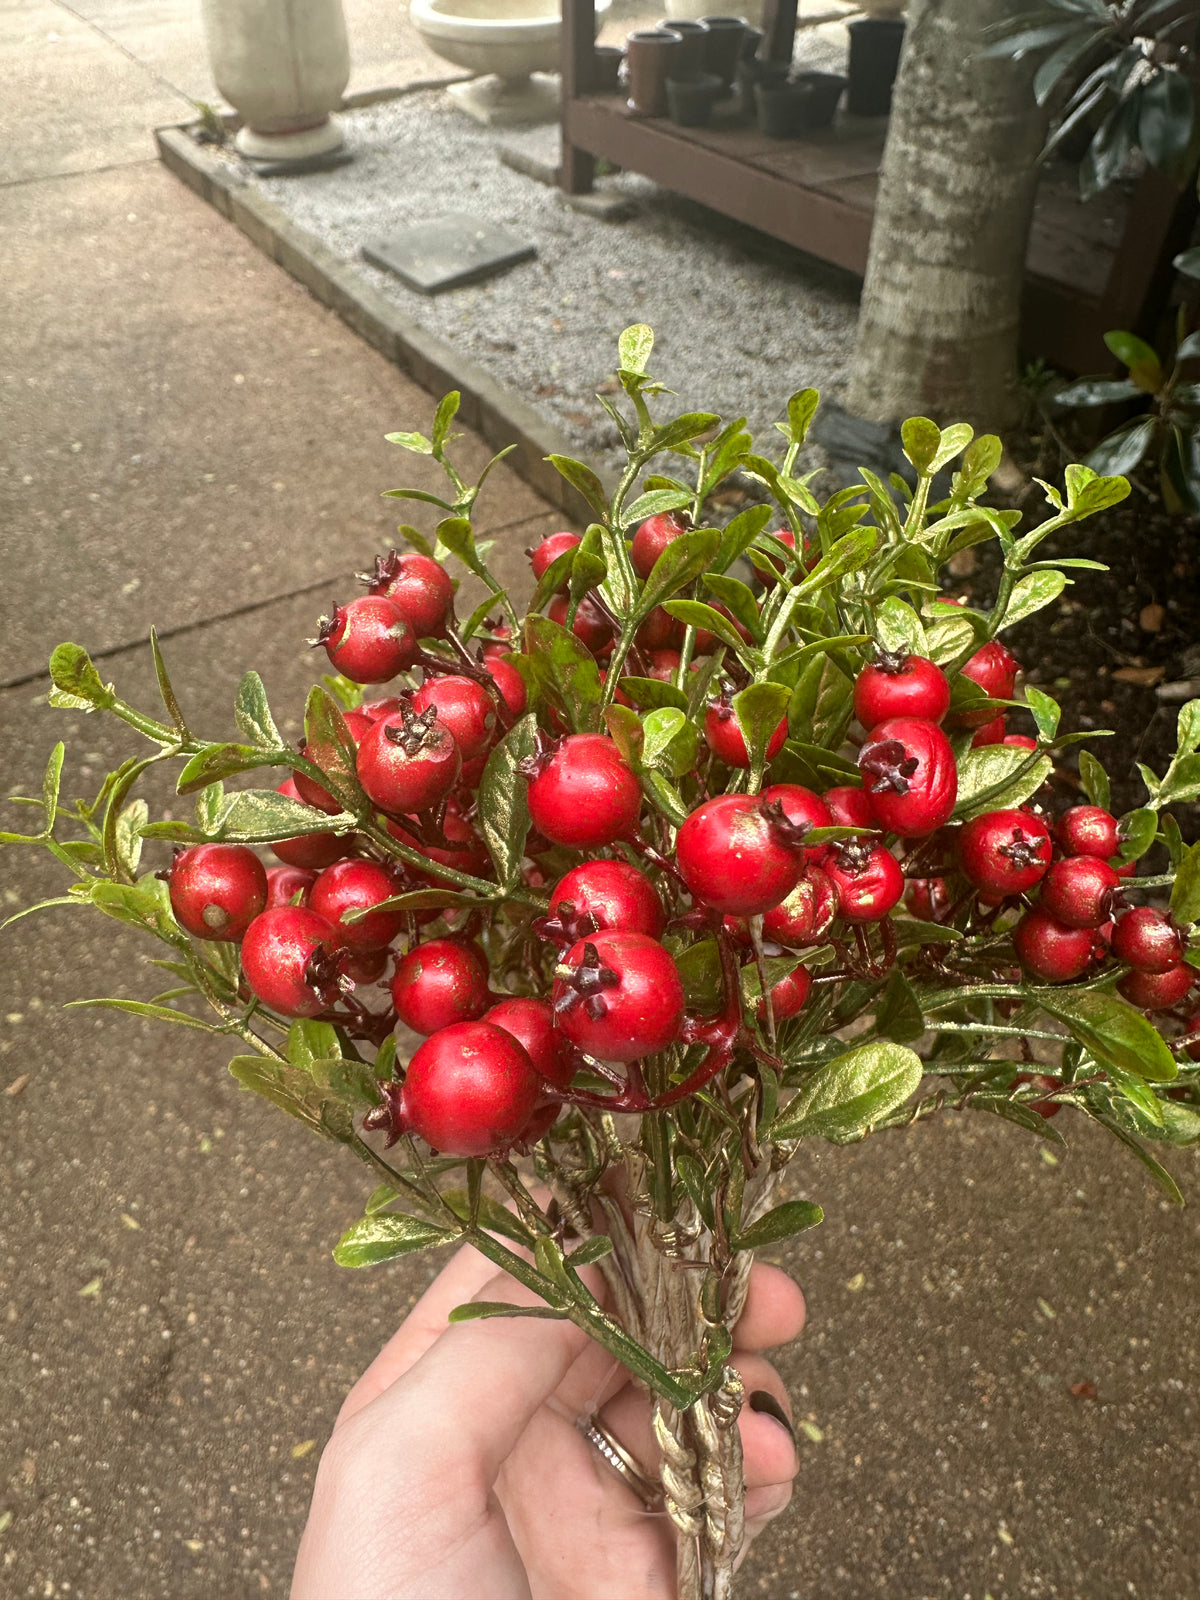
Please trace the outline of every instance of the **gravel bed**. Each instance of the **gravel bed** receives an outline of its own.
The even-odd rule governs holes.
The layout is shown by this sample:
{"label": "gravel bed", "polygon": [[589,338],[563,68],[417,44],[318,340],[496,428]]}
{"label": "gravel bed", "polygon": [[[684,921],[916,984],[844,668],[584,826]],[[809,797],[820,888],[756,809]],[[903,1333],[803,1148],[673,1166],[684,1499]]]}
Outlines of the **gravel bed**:
{"label": "gravel bed", "polygon": [[[420,91],[343,116],[354,161],[328,171],[299,176],[250,178],[296,223],[319,238],[418,324],[460,348],[500,382],[535,405],[586,456],[610,466],[617,460],[615,429],[595,400],[596,391],[610,386],[618,333],[631,322],[649,322],[657,335],[653,371],[676,392],[678,409],[709,409],[728,417],[745,415],[756,435],[769,434],[790,393],[808,384],[836,397],[852,349],[858,289],[853,279],[626,172],[603,181],[634,201],[633,215],[617,223],[572,211],[557,191],[500,163],[494,145],[513,131],[484,129],[451,105],[442,91]],[[537,245],[538,256],[489,281],[427,298],[361,259],[361,245],[396,229],[461,210],[515,229]]]}

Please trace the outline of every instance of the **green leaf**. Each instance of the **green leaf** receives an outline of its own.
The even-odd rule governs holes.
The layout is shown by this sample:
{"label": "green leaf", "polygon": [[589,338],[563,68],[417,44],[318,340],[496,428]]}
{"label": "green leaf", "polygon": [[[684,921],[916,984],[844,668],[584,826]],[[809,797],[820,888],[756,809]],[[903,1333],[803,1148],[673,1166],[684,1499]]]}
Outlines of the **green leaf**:
{"label": "green leaf", "polygon": [[61,780],[61,774],[65,756],[65,744],[60,740],[53,748],[43,775],[42,792],[42,805],[44,817],[44,831],[48,836],[52,834],[56,817]]}
{"label": "green leaf", "polygon": [[540,1319],[563,1320],[569,1315],[567,1311],[548,1306],[524,1306],[506,1302],[472,1301],[453,1308],[448,1314],[447,1321],[452,1324],[501,1317],[524,1317]]}
{"label": "green leaf", "polygon": [[927,418],[918,416],[906,420],[901,427],[902,444],[906,457],[919,473],[932,475],[932,463],[938,452],[941,442],[941,432],[936,423]]}
{"label": "green leaf", "polygon": [[653,710],[663,707],[676,707],[684,711],[688,710],[688,700],[686,695],[672,684],[656,679],[646,679],[633,676],[625,676],[620,679],[622,692],[641,710]]}
{"label": "green leaf", "polygon": [[178,777],[176,791],[179,795],[187,795],[207,788],[220,780],[238,773],[273,765],[291,765],[292,752],[286,749],[264,750],[244,745],[230,743],[207,745],[188,760]]}
{"label": "green leaf", "polygon": [[723,531],[720,548],[711,566],[718,573],[724,573],[753,543],[766,528],[772,516],[771,506],[761,504],[749,507],[730,520]]}
{"label": "green leaf", "polygon": [[347,810],[365,814],[370,808],[357,776],[357,748],[336,701],[321,685],[314,685],[310,691],[305,711],[305,757],[319,768],[323,775],[322,784]]}
{"label": "green leaf", "polygon": [[305,804],[270,790],[243,790],[224,798],[219,814],[212,823],[198,830],[182,822],[149,823],[141,830],[144,838],[162,838],[190,841],[198,839],[251,844],[266,843],[312,833],[332,832],[342,834],[353,830],[358,820],[350,813],[324,814]]}
{"label": "green leaf", "polygon": [[[1087,461],[1099,473],[1126,474],[1138,466],[1152,444],[1156,425],[1151,417],[1132,422],[1110,434],[1088,454]],[[1104,509],[1097,506],[1089,509]]]}
{"label": "green leaf", "polygon": [[1031,757],[1031,753],[1017,747],[998,745],[966,750],[958,761],[958,796],[954,813],[956,819],[967,820],[986,811],[1017,807],[1032,796],[1049,777],[1052,765],[1047,756]]}
{"label": "green leaf", "polygon": [[903,1045],[877,1040],[848,1051],[817,1069],[798,1091],[768,1131],[770,1139],[778,1141],[817,1135],[842,1142],[866,1133],[876,1123],[900,1107],[917,1090],[924,1072],[920,1057]]}
{"label": "green leaf", "polygon": [[943,468],[969,446],[974,436],[974,430],[969,424],[957,423],[942,429],[937,449],[926,470],[932,475]]}
{"label": "green leaf", "polygon": [[1138,1121],[1149,1123],[1151,1127],[1162,1127],[1163,1119],[1160,1103],[1150,1087],[1144,1080],[1110,1062],[1105,1065],[1109,1082],[1139,1113]]}
{"label": "green leaf", "polygon": [[896,1043],[906,1043],[918,1038],[926,1029],[916,992],[900,967],[896,967],[890,975],[877,1005],[875,1023],[877,1032],[884,1038]]}
{"label": "green leaf", "polygon": [[733,1251],[753,1251],[763,1249],[779,1243],[821,1223],[825,1217],[822,1208],[814,1203],[799,1200],[785,1202],[769,1211],[735,1234],[730,1242]]}
{"label": "green leaf", "polygon": [[[476,1201],[476,1220],[483,1229],[510,1239],[528,1249],[533,1249],[535,1236],[516,1214],[488,1195],[480,1193]],[[454,1213],[465,1222],[470,1222],[471,1202],[466,1190],[454,1189],[442,1192],[442,1198]]]}
{"label": "green leaf", "polygon": [[878,539],[877,530],[870,528],[856,528],[837,541],[800,584],[792,590],[791,598],[806,598],[865,565],[874,553]]}
{"label": "green leaf", "polygon": [[740,655],[746,649],[746,645],[731,622],[705,602],[690,600],[675,600],[665,602],[664,611],[686,625],[711,632],[725,644]]}
{"label": "green leaf", "polygon": [[693,498],[691,491],[685,488],[677,490],[655,490],[644,493],[622,509],[620,519],[622,529],[627,530],[635,524],[662,513],[679,510],[691,505]]}
{"label": "green leaf", "polygon": [[1172,1203],[1182,1206],[1185,1202],[1183,1195],[1170,1173],[1141,1145],[1137,1139],[1109,1117],[1100,1116],[1097,1120],[1132,1151],[1149,1173],[1156,1185]]}
{"label": "green leaf", "polygon": [[646,373],[646,366],[654,345],[654,336],[652,328],[646,324],[635,324],[625,329],[620,335],[618,341],[618,353],[621,369],[627,372],[640,375]]}
{"label": "green leaf", "polygon": [[658,771],[651,769],[640,774],[644,792],[659,811],[674,826],[679,828],[686,819],[690,810],[675,787]]}
{"label": "green leaf", "polygon": [[1137,141],[1153,165],[1168,172],[1187,151],[1192,139],[1194,119],[1193,90],[1186,77],[1172,66],[1160,65],[1156,75],[1141,87]]}
{"label": "green leaf", "polygon": [[1084,792],[1092,804],[1107,810],[1111,802],[1110,782],[1107,773],[1096,757],[1089,750],[1081,749],[1078,756],[1080,779]]}
{"label": "green leaf", "polygon": [[1014,587],[1001,624],[1004,628],[1011,626],[1053,602],[1063,591],[1067,584],[1067,579],[1063,573],[1054,569],[1031,572],[1020,578]]}
{"label": "green leaf", "polygon": [[1173,258],[1173,264],[1177,271],[1194,279],[1200,279],[1200,245],[1184,251]]}
{"label": "green leaf", "polygon": [[1177,719],[1177,754],[1182,755],[1196,751],[1200,744],[1200,700],[1191,700],[1181,707]]}
{"label": "green leaf", "polygon": [[607,519],[609,507],[608,498],[603,484],[595,472],[584,464],[571,458],[556,454],[552,454],[545,458],[558,471],[560,475],[578,491],[601,519]]}
{"label": "green leaf", "polygon": [[433,425],[431,442],[433,454],[438,454],[446,441],[448,430],[459,409],[460,393],[452,390],[443,397],[437,408]]}
{"label": "green leaf", "polygon": [[793,445],[800,445],[804,443],[819,404],[819,391],[814,388],[806,388],[792,395],[789,399],[787,407],[787,435]]}
{"label": "green leaf", "polygon": [[510,887],[518,881],[530,822],[526,798],[527,784],[518,769],[521,762],[536,752],[537,717],[531,713],[522,717],[490,753],[480,782],[478,805],[479,822],[501,886]]}
{"label": "green leaf", "polygon": [[656,765],[682,731],[690,727],[684,712],[675,707],[665,707],[649,712],[641,725],[643,732],[642,760],[646,766]]}
{"label": "green leaf", "polygon": [[598,724],[602,687],[595,659],[574,634],[544,616],[528,615],[525,624],[525,648],[532,661],[540,686],[566,716],[574,732],[595,731]]}
{"label": "green leaf", "polygon": [[1187,755],[1174,762],[1168,779],[1164,779],[1155,798],[1159,804],[1168,803],[1180,804],[1200,798],[1200,755]]}
{"label": "green leaf", "polygon": [[710,572],[704,574],[704,584],[755,639],[761,637],[761,622],[758,603],[749,587],[738,579]]}
{"label": "green leaf", "polygon": [[962,939],[964,935],[954,927],[904,917],[895,919],[894,926],[898,948],[902,949],[913,945],[951,943]]}
{"label": "green leaf", "polygon": [[161,698],[175,729],[182,741],[190,738],[189,731],[173,689],[160,648],[156,630],[151,626],[149,636],[154,667]]}
{"label": "green leaf", "polygon": [[611,1254],[614,1248],[611,1236],[600,1234],[588,1238],[565,1257],[566,1264],[577,1271],[581,1267],[593,1264]]}
{"label": "green leaf", "polygon": [[116,698],[111,686],[104,685],[86,650],[74,643],[62,643],[53,649],[49,663],[49,673],[56,689],[93,709],[108,709],[114,705]]}
{"label": "green leaf", "polygon": [[644,740],[644,732],[642,722],[633,709],[620,703],[614,703],[604,710],[604,724],[626,763],[634,771],[641,765]]}
{"label": "green leaf", "polygon": [[141,830],[148,819],[149,811],[147,801],[138,797],[116,813],[113,845],[116,861],[123,874],[131,879],[136,877],[142,850],[142,839]]}
{"label": "green leaf", "polygon": [[1185,927],[1200,920],[1200,843],[1194,843],[1187,849],[1177,870],[1170,900],[1170,911],[1176,922]]}
{"label": "green leaf", "polygon": [[1150,849],[1156,839],[1158,828],[1158,814],[1151,808],[1145,807],[1126,813],[1120,820],[1121,840],[1119,850],[1122,860],[1136,861]]}
{"label": "green leaf", "polygon": [[385,435],[385,442],[394,443],[411,452],[429,455],[433,453],[433,447],[431,441],[421,434],[416,432],[396,432]]}
{"label": "green leaf", "polygon": [[1045,743],[1053,740],[1057,731],[1061,715],[1061,707],[1050,695],[1032,685],[1027,685],[1024,692],[1026,705],[1033,716],[1039,736]]}
{"label": "green leaf", "polygon": [[1138,386],[1128,379],[1085,379],[1066,387],[1054,396],[1052,404],[1055,410],[1096,407],[1116,403],[1137,397],[1142,393]]}
{"label": "green leaf", "polygon": [[682,415],[652,432],[647,449],[656,452],[675,449],[712,430],[721,420],[716,414],[697,412]]}
{"label": "green leaf", "polygon": [[721,543],[721,533],[718,529],[700,528],[684,533],[667,545],[655,563],[627,626],[635,628],[649,615],[650,611],[699,577],[709,567]]}
{"label": "green leaf", "polygon": [[[1122,476],[1097,476],[1079,496],[1074,508],[1080,516],[1089,516],[1118,504],[1128,497],[1131,491],[1127,479]],[[1097,472],[1121,472],[1121,468],[1104,467],[1094,462]]]}
{"label": "green leaf", "polygon": [[278,750],[287,744],[280,734],[270,710],[262,680],[256,672],[248,671],[240,681],[235,700],[234,715],[239,729],[246,739],[257,748]]}
{"label": "green leaf", "polygon": [[158,1021],[174,1023],[209,1032],[220,1031],[210,1024],[198,1018],[165,1006],[131,1000],[111,998],[97,998],[64,1002],[64,1008],[96,1007],[121,1011]]}
{"label": "green leaf", "polygon": [[388,1212],[364,1217],[347,1230],[333,1250],[334,1260],[341,1266],[358,1268],[382,1263],[398,1257],[451,1242],[460,1235],[445,1228],[436,1226],[425,1219]]}
{"label": "green leaf", "polygon": [[761,773],[767,749],[781,722],[786,718],[792,691],[784,684],[765,682],[752,685],[733,696],[732,706],[746,745],[752,773]]}
{"label": "green leaf", "polygon": [[720,1001],[722,990],[721,962],[717,944],[714,938],[705,938],[696,941],[675,956],[676,963],[689,1009],[705,1014],[716,1008]]}
{"label": "green leaf", "polygon": [[889,596],[878,607],[875,614],[875,637],[882,649],[889,652],[913,654],[924,657],[928,655],[928,645],[924,627],[918,614],[910,605],[895,596]]}
{"label": "green leaf", "polygon": [[1044,1010],[1066,1024],[1073,1036],[1103,1064],[1112,1063],[1142,1078],[1154,1081],[1170,1081],[1177,1076],[1177,1065],[1162,1037],[1149,1021],[1125,1002],[1102,990],[1060,990],[1050,994],[1042,990],[1037,999]]}

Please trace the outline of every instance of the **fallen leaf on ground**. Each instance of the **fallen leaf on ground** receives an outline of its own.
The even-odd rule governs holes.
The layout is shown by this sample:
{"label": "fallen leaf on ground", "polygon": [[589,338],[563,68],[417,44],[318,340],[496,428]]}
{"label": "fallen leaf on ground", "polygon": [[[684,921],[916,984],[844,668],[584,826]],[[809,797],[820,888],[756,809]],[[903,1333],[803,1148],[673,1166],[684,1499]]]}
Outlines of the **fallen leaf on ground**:
{"label": "fallen leaf on ground", "polygon": [[5,1093],[9,1096],[14,1096],[19,1095],[30,1082],[31,1073],[23,1073],[6,1086]]}
{"label": "fallen leaf on ground", "polygon": [[79,1297],[87,1297],[94,1298],[99,1297],[103,1281],[101,1276],[97,1276],[92,1279],[83,1287],[78,1292]]}
{"label": "fallen leaf on ground", "polygon": [[1084,1380],[1070,1385],[1069,1392],[1073,1397],[1090,1401],[1098,1401],[1098,1389],[1094,1382]]}
{"label": "fallen leaf on ground", "polygon": [[1143,687],[1151,687],[1159,682],[1165,675],[1165,667],[1161,666],[1151,667],[1125,667],[1114,670],[1111,677],[1119,681]]}
{"label": "fallen leaf on ground", "polygon": [[1139,614],[1139,625],[1142,630],[1148,632],[1157,632],[1161,630],[1166,616],[1165,607],[1158,603],[1150,603],[1143,607]]}
{"label": "fallen leaf on ground", "polygon": [[291,1455],[293,1459],[301,1459],[310,1453],[314,1448],[316,1443],[315,1439],[308,1439],[299,1443],[292,1447]]}

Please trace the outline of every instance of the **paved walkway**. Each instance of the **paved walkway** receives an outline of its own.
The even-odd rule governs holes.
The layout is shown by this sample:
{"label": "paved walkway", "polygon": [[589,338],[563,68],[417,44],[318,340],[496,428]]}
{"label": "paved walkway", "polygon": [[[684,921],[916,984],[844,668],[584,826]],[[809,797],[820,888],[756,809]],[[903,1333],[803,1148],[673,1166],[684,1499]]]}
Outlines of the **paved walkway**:
{"label": "paved walkway", "polygon": [[[285,726],[294,726],[314,668],[302,642],[321,606],[387,537],[393,514],[377,493],[421,469],[381,441],[386,430],[422,425],[432,404],[154,162],[149,130],[210,96],[193,4],[182,0],[0,0],[0,413],[0,535],[4,580],[0,642],[0,752],[5,793],[36,791],[48,746],[66,736],[71,795],[136,746],[118,728],[45,708],[45,653],[63,636],[89,644],[130,699],[154,699],[144,633],[156,620],[195,727],[221,735],[240,671],[259,667]],[[28,920],[0,939],[0,1534],[0,1595],[201,1599],[285,1595],[318,1452],[344,1392],[428,1279],[426,1263],[355,1275],[335,1268],[328,1251],[370,1186],[353,1166],[235,1087],[220,1051],[119,1016],[60,1010],[62,1000],[155,987],[122,929],[66,910]],[[862,1600],[862,1596],[1148,1596],[1191,1594],[1197,1567],[1196,1228],[1191,1215],[1162,1211],[1128,1158],[1086,1133],[1055,1166],[1012,1130],[977,1118],[850,1150],[805,1152],[802,1191],[825,1204],[830,1221],[790,1260],[811,1295],[811,1331],[781,1362],[807,1427],[795,1514],[756,1549],[742,1588],[777,1600]],[[350,0],[356,88],[431,74],[380,0]],[[507,563],[553,521],[528,488],[501,469],[485,517]],[[62,887],[57,865],[7,852],[0,901],[14,909]],[[1073,1399],[1069,1385],[1091,1381],[1100,1400]],[[1195,1160],[1174,1163],[1194,1191]]]}

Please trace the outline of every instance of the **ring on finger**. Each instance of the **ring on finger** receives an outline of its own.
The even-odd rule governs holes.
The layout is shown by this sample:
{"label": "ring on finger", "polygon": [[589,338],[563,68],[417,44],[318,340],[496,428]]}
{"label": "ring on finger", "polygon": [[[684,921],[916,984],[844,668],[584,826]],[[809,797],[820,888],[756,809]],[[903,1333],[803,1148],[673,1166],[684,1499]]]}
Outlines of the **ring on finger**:
{"label": "ring on finger", "polygon": [[659,1510],[662,1506],[662,1494],[660,1486],[646,1475],[630,1452],[602,1425],[595,1414],[583,1413],[576,1419],[575,1427],[611,1469],[641,1501],[646,1510]]}

